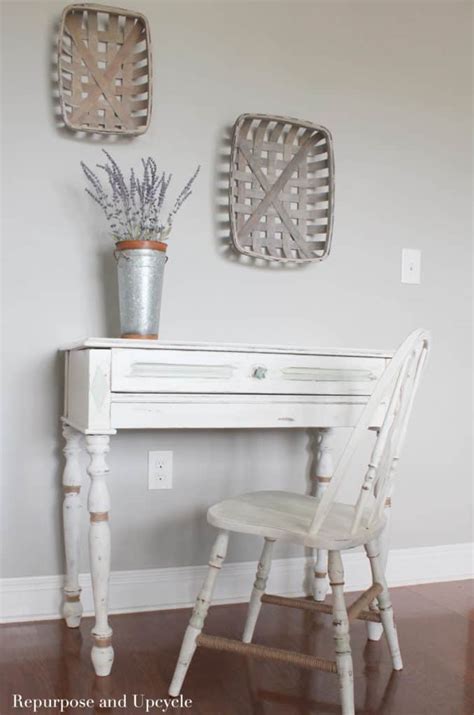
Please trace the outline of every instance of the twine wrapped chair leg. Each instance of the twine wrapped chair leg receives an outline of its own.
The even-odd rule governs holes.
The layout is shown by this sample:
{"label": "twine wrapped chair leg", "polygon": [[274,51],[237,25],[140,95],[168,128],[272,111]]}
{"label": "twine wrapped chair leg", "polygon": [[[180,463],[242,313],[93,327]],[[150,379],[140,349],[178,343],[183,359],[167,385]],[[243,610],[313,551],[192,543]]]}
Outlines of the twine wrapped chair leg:
{"label": "twine wrapped chair leg", "polygon": [[370,562],[371,569],[373,580],[381,585],[382,589],[377,598],[379,609],[380,617],[391,655],[394,670],[403,670],[403,664],[398,641],[398,637],[394,621],[393,611],[383,569],[378,542],[374,541],[365,544],[365,549]]}
{"label": "twine wrapped chair leg", "polygon": [[271,566],[271,562],[273,546],[275,540],[266,538],[257,570],[257,573],[249,604],[247,618],[242,639],[244,643],[251,643],[255,628],[262,604],[262,598],[264,595]]}
{"label": "twine wrapped chair leg", "polygon": [[171,695],[179,695],[182,685],[197,645],[197,640],[202,630],[212,598],[215,582],[226,556],[229,537],[228,531],[220,531],[214,543],[209,561],[209,567],[207,575],[201,590],[197,598],[189,624],[185,633],[172,682],[169,691]]}
{"label": "twine wrapped chair leg", "polygon": [[339,681],[340,697],[343,715],[354,715],[353,671],[349,629],[349,620],[344,598],[344,571],[340,551],[330,551],[328,555],[328,568],[330,584],[333,594],[333,621],[337,671]]}
{"label": "twine wrapped chair leg", "polygon": [[[219,530],[209,561],[209,570],[184,637],[169,694],[176,697],[180,692],[192,658],[198,646],[291,664],[305,668],[322,670],[338,675],[342,715],[354,715],[354,690],[349,624],[355,619],[382,625],[388,644],[395,671],[403,668],[395,624],[378,543],[385,526],[387,496],[392,494],[394,476],[415,394],[428,350],[429,336],[424,330],[414,332],[401,346],[377,384],[341,456],[332,479],[326,490],[316,497],[281,491],[254,492],[223,501],[210,508],[207,515],[208,522]],[[242,641],[206,634],[202,630],[210,603],[216,578],[226,555],[229,532],[255,535],[264,538],[264,544],[251,596]],[[266,603],[328,614],[333,618],[335,649],[335,660],[328,660],[315,655],[279,649],[252,643],[254,632],[261,606]],[[289,598],[264,593],[270,570],[273,545],[276,540],[291,542],[327,552],[329,577],[333,595],[333,605],[301,598]],[[357,446],[381,409],[384,413],[382,425],[377,432],[369,463],[355,505],[340,503],[335,498]],[[344,599],[344,574],[341,552],[364,545],[371,567],[372,585],[347,608]],[[378,604],[377,612],[371,607],[375,598]]]}

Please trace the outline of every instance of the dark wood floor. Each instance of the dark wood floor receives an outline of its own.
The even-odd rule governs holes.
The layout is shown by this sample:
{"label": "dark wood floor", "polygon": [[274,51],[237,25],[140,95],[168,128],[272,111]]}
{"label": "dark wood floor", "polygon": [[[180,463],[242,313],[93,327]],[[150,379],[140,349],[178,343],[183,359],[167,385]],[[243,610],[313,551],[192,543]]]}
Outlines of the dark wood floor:
{"label": "dark wood floor", "polygon": [[[115,662],[113,673],[109,678],[96,678],[92,672],[89,656],[91,619],[84,619],[80,629],[69,630],[59,621],[6,625],[1,628],[1,715],[33,711],[12,709],[12,693],[20,693],[25,698],[93,698],[97,704],[101,698],[128,696],[128,707],[68,709],[67,713],[145,713],[144,709],[134,708],[131,699],[133,693],[156,699],[166,695],[183,632],[189,617],[189,610],[114,616],[110,619],[114,630]],[[354,660],[356,711],[359,715],[471,715],[474,711],[473,678],[474,615],[472,581],[391,589],[405,667],[401,673],[392,672],[385,642],[367,643],[364,623],[356,622],[352,627],[352,645]],[[185,683],[184,694],[193,700],[192,709],[178,711],[201,715],[297,715],[338,713],[336,676],[317,671],[305,671],[289,665],[250,660],[239,656],[198,649]],[[330,617],[290,609],[265,605],[258,623],[255,641],[333,657]],[[206,623],[206,631],[231,637],[240,637],[245,615],[245,605],[213,607]],[[57,708],[42,708],[39,713],[59,713]]]}

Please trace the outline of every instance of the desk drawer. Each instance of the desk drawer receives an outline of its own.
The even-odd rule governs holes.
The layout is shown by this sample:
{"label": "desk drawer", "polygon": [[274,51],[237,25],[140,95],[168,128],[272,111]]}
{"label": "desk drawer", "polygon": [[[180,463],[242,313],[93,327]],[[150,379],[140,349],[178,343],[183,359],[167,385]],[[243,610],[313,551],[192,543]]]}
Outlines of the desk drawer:
{"label": "desk drawer", "polygon": [[386,360],[381,357],[369,357],[295,354],[230,352],[199,350],[162,350],[124,349],[112,349],[112,392],[155,393],[235,393],[247,394],[370,395],[377,379],[384,370]]}

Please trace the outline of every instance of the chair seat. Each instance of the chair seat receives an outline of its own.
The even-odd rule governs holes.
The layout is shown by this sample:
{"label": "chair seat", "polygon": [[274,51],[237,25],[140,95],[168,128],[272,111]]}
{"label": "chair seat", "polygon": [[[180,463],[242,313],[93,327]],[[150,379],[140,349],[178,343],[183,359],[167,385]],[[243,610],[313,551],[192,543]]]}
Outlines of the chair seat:
{"label": "chair seat", "polygon": [[[314,535],[309,534],[310,525],[315,513],[315,497],[283,491],[261,491],[241,495],[237,497],[225,500],[213,506],[208,510],[207,517],[209,523],[220,529],[298,543],[311,547],[332,550],[348,549],[364,544],[376,537],[384,527],[384,519],[369,528],[362,526],[352,535],[351,531],[354,514],[354,506],[336,502],[332,506],[319,532]],[[367,523],[363,516],[362,524]],[[368,515],[371,504],[367,508]]]}

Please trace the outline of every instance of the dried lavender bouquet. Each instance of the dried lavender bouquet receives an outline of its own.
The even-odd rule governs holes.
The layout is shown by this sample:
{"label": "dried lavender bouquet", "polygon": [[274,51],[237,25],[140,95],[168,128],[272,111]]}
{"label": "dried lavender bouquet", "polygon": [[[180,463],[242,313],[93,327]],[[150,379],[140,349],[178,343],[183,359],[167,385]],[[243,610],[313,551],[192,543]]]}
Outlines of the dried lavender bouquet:
{"label": "dried lavender bouquet", "polygon": [[151,157],[141,160],[142,175],[140,178],[131,167],[128,182],[117,163],[107,151],[103,149],[106,159],[106,163],[96,165],[107,175],[108,185],[106,189],[97,175],[82,161],[81,165],[89,184],[85,190],[104,212],[116,243],[127,240],[144,240],[165,241],[169,236],[175,216],[191,193],[193,184],[200,170],[199,166],[180,192],[164,220],[162,215],[172,175],[159,171],[155,160]]}

